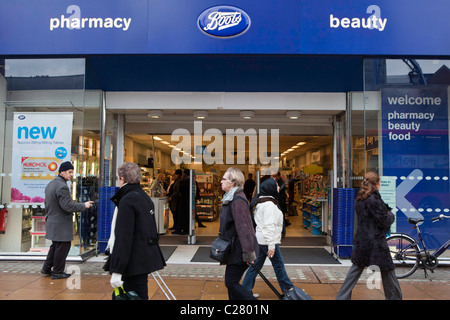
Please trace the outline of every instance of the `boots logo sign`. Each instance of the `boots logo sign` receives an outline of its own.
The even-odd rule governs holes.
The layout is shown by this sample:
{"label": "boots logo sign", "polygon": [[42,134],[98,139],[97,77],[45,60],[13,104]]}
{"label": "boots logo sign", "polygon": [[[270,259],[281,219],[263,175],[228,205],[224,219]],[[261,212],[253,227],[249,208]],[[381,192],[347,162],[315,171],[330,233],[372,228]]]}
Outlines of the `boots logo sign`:
{"label": "boots logo sign", "polygon": [[230,6],[216,6],[205,10],[200,15],[198,19],[198,25],[201,30],[207,34],[214,37],[225,38],[234,37],[244,33],[250,28],[250,18],[246,12],[236,7]]}

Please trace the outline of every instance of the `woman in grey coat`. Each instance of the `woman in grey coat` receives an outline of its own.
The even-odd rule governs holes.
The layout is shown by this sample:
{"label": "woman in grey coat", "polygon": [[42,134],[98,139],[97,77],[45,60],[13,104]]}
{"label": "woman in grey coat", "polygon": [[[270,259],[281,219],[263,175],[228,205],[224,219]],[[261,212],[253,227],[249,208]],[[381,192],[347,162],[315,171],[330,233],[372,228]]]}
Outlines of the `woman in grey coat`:
{"label": "woman in grey coat", "polygon": [[61,279],[68,278],[70,274],[65,273],[65,261],[69,252],[73,238],[73,213],[83,211],[91,206],[93,202],[89,201],[82,203],[76,203],[72,201],[70,191],[67,182],[73,178],[74,172],[74,168],[70,162],[63,162],[60,166],[59,171],[59,175],[46,186],[45,193],[46,223],[46,239],[53,241],[41,272],[47,275],[52,275],[52,279]]}

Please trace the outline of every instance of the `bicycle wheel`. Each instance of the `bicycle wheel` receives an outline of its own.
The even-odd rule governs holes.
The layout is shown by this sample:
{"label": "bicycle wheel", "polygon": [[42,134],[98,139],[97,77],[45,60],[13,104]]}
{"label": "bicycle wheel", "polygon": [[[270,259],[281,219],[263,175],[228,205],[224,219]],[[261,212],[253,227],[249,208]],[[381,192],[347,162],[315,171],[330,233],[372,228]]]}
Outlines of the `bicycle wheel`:
{"label": "bicycle wheel", "polygon": [[387,242],[395,267],[395,273],[397,278],[399,279],[408,277],[416,271],[419,265],[420,261],[420,250],[417,244],[409,238],[403,235],[392,235],[387,238]]}

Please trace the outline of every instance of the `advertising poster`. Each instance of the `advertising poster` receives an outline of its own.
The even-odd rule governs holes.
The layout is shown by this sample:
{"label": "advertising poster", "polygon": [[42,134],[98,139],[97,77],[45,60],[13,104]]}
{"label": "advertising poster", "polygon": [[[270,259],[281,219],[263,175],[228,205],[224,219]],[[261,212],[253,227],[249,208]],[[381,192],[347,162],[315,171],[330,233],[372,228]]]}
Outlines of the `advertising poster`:
{"label": "advertising poster", "polygon": [[58,170],[60,163],[70,160],[73,114],[69,112],[41,113],[36,112],[30,113],[14,112],[13,131],[12,158],[11,203],[44,203],[45,188],[49,181],[53,179],[58,174]]}
{"label": "advertising poster", "polygon": [[438,246],[449,238],[445,223],[432,223],[431,218],[437,216],[441,213],[447,214],[450,208],[449,185],[449,151],[447,86],[428,86],[417,88],[382,88],[382,108],[383,176],[396,176],[396,205],[398,210],[396,216],[397,232],[411,233],[412,229],[407,220],[409,218],[424,218],[423,230],[430,235],[425,240],[430,249]]}
{"label": "advertising poster", "polygon": [[[381,181],[380,182],[381,186],[379,192],[382,199],[387,205],[392,208],[391,212],[396,216],[396,177],[391,177],[384,176],[380,177]],[[390,232],[395,234],[396,230],[396,223],[394,222],[391,226]]]}

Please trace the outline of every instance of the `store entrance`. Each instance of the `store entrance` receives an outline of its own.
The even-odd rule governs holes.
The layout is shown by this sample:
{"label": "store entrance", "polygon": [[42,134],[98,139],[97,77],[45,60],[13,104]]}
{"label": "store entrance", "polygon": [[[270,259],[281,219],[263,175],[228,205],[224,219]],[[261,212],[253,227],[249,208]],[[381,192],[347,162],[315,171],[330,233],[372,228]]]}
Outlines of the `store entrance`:
{"label": "store entrance", "polygon": [[[192,119],[192,111],[190,120],[169,121],[162,118],[140,122],[137,115],[125,116],[124,153],[124,161],[139,163],[143,176],[142,186],[162,212],[158,222],[160,234],[163,238],[181,236],[174,228],[174,217],[170,207],[170,191],[174,184],[176,169],[194,169],[196,178],[196,211],[195,236],[215,237],[219,231],[219,222],[222,194],[220,180],[227,169],[231,166],[239,168],[243,173],[246,180],[254,180],[253,197],[257,194],[258,183],[268,178],[275,178],[285,187],[280,207],[285,215],[285,239],[293,237],[315,237],[327,235],[328,215],[328,194],[333,167],[333,136],[329,117],[321,115],[327,121],[321,125],[293,124],[283,119],[284,126],[277,123],[276,119],[265,118],[265,121],[241,122],[235,123],[226,121],[226,115],[222,114],[222,121],[215,121],[204,119]],[[270,158],[276,147],[279,156],[269,162],[265,156]],[[234,144],[230,146],[230,131],[233,135]],[[201,162],[198,158],[199,154],[203,155]],[[266,146],[261,145],[265,140]]]}

